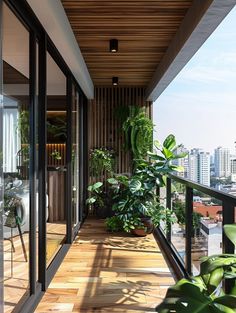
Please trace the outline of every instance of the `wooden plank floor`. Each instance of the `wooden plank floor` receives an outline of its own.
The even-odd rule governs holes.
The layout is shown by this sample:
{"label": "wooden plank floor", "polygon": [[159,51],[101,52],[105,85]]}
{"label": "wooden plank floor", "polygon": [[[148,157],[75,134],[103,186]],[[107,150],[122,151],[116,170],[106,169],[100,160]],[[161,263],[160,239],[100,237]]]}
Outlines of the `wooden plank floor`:
{"label": "wooden plank floor", "polygon": [[[20,240],[20,236],[16,235],[12,237],[12,241],[14,245],[14,252],[9,240],[4,240],[4,306],[4,313],[9,313],[13,311],[15,307],[22,298],[25,299],[29,296],[29,233],[25,232],[23,235],[23,240],[26,248],[27,260],[25,258],[23,253],[22,244]],[[60,242],[62,242],[65,236],[66,232],[66,225],[57,223],[47,223],[47,253],[48,257],[54,257],[60,246]],[[49,262],[52,259],[49,258]]]}
{"label": "wooden plank floor", "polygon": [[42,300],[35,311],[37,313],[52,313],[61,312],[65,313],[78,312],[84,313],[95,312],[125,312],[129,313],[148,312],[153,312],[156,305],[160,302],[164,295],[168,286],[174,283],[171,271],[168,267],[166,262],[152,235],[140,238],[125,234],[111,234],[106,232],[103,220],[87,220],[84,224],[75,242],[71,247],[67,255],[50,285]]}

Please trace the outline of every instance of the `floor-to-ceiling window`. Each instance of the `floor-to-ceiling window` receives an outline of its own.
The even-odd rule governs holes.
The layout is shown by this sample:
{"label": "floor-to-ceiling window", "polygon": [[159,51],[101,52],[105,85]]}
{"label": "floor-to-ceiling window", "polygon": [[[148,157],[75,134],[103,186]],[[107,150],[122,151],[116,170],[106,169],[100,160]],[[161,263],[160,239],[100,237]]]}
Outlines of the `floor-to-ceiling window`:
{"label": "floor-to-ceiling window", "polygon": [[10,9],[3,3],[3,35],[2,48],[3,70],[3,120],[2,131],[3,147],[2,156],[4,181],[3,185],[4,193],[3,218],[3,230],[4,270],[4,312],[11,312],[20,301],[25,297],[29,295],[29,241],[30,219],[30,184],[29,175],[30,153],[30,123],[29,119],[30,113],[29,88],[29,32]]}
{"label": "floor-to-ceiling window", "polygon": [[47,196],[47,206],[46,210],[47,222],[46,257],[48,266],[63,243],[64,243],[66,234],[66,184],[66,153],[67,131],[67,100],[66,77],[49,53],[47,53],[47,122],[46,126],[47,130],[47,143],[46,147],[47,155],[47,180],[46,184]]}
{"label": "floor-to-ceiling window", "polygon": [[33,312],[30,308],[40,295],[40,291],[46,288],[69,246],[62,244],[71,242],[71,229],[75,235],[82,217],[81,210],[82,170],[82,140],[83,132],[81,127],[83,118],[80,111],[84,96],[78,85],[74,83],[68,89],[68,82],[74,79],[68,68],[39,23],[33,17],[21,10],[25,3],[18,5],[19,2],[10,0],[0,1],[0,6],[3,1],[3,16],[1,28],[3,32],[1,64],[0,87],[0,247],[0,312],[14,312],[21,308],[21,312]]}

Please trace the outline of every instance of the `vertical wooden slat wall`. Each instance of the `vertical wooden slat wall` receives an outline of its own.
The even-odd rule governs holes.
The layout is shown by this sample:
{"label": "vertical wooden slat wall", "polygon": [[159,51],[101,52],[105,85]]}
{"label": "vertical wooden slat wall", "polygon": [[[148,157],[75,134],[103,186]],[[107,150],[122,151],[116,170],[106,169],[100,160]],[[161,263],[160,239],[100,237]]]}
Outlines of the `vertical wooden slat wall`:
{"label": "vertical wooden slat wall", "polygon": [[[95,96],[94,100],[90,101],[88,109],[88,128],[89,150],[91,149],[104,147],[113,149],[116,153],[116,173],[131,173],[130,162],[130,154],[124,150],[124,137],[122,131],[120,122],[117,119],[114,113],[117,107],[122,106],[138,105],[145,108],[149,117],[152,118],[152,101],[145,101],[145,89],[142,87],[95,87]],[[93,181],[92,177],[90,177],[89,182]],[[96,179],[98,180],[103,179],[103,177]]]}

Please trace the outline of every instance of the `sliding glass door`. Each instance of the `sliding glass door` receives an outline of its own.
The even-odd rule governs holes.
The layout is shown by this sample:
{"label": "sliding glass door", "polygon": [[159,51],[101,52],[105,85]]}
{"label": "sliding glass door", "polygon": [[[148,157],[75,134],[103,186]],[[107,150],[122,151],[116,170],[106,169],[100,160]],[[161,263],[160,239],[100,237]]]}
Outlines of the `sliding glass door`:
{"label": "sliding glass door", "polygon": [[47,196],[46,218],[47,224],[46,251],[47,267],[51,262],[56,254],[65,241],[66,233],[66,188],[67,162],[66,158],[67,128],[67,98],[66,77],[63,73],[50,54],[47,51],[47,110],[46,115],[47,121],[46,125],[47,133],[47,141],[46,145],[47,159],[47,180],[46,184]]}
{"label": "sliding glass door", "polygon": [[4,183],[3,184],[4,197],[3,212],[3,228],[4,282],[4,311],[11,312],[20,301],[29,296],[29,242],[30,220],[30,184],[29,175],[30,153],[30,113],[29,80],[30,71],[29,66],[29,32],[12,11],[3,3],[3,45],[2,49],[3,69],[3,118],[2,131],[3,149],[2,154]]}
{"label": "sliding glass door", "polygon": [[69,247],[64,243],[70,243],[76,233],[83,218],[84,198],[83,178],[86,174],[83,167],[84,157],[83,118],[84,96],[74,79],[69,69],[47,35],[31,14],[25,15],[27,7],[17,1],[8,0],[0,1],[0,6],[3,2],[1,25],[2,35],[2,55],[0,54],[0,120],[0,261],[0,312],[33,312],[31,308],[42,290],[46,288]]}

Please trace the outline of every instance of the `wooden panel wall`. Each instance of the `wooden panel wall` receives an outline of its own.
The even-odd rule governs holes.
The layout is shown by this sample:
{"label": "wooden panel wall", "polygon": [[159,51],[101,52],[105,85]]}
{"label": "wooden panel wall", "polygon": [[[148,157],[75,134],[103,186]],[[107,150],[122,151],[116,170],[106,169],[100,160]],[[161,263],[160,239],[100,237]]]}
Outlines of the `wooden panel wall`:
{"label": "wooden panel wall", "polygon": [[48,203],[48,212],[49,210],[48,222],[52,223],[54,222],[65,221],[65,172],[63,171],[49,171],[48,174],[48,192],[49,196]]}
{"label": "wooden panel wall", "polygon": [[144,94],[145,89],[141,87],[95,87],[95,98],[89,103],[88,112],[88,128],[89,150],[96,148],[105,147],[114,149],[117,155],[116,173],[131,173],[130,162],[130,154],[124,150],[124,138],[120,123],[117,119],[114,113],[117,107],[125,105],[127,106],[132,105],[138,105],[146,108],[146,111],[149,117],[152,118],[152,102],[145,101]]}
{"label": "wooden panel wall", "polygon": [[[56,143],[52,144],[48,144],[46,145],[48,162],[47,165],[50,166],[65,166],[66,162],[66,144],[60,143]],[[61,159],[57,160],[56,158],[52,156],[52,154],[55,150],[56,151],[60,154]]]}

